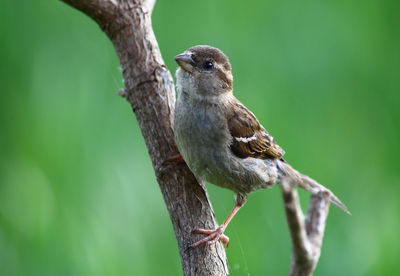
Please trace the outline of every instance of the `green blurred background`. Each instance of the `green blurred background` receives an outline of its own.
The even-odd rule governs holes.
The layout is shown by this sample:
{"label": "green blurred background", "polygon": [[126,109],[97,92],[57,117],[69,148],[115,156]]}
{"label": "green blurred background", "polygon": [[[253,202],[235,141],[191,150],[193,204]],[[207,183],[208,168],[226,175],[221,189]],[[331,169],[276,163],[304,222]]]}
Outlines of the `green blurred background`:
{"label": "green blurred background", "polygon": [[[127,102],[115,94],[123,86],[117,58],[111,43],[92,20],[59,1],[4,0],[0,12],[0,82],[0,275],[181,275],[180,261],[173,231],[138,125]],[[335,207],[331,208],[321,258],[315,275],[394,275],[399,273],[400,186],[399,182],[400,56],[399,1],[264,1],[244,3],[240,1],[173,1],[159,0],[155,8],[152,22],[168,69],[175,71],[173,56],[196,44],[209,44],[221,48],[230,57],[234,71],[236,96],[255,113],[287,153],[285,158],[296,167],[333,189],[348,206],[353,215],[349,217]],[[279,189],[255,192],[227,230],[232,242],[227,251],[231,275],[286,275],[289,266],[291,246]],[[223,220],[232,207],[233,197],[230,191],[208,185],[219,222]],[[309,194],[301,192],[305,207]]]}

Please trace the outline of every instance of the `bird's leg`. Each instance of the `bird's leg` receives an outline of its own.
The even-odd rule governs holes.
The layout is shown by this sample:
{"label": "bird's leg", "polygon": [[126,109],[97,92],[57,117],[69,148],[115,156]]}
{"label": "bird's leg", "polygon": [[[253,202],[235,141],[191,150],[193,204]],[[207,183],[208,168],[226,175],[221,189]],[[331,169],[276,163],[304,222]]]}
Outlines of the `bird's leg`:
{"label": "bird's leg", "polygon": [[163,166],[165,166],[169,164],[180,164],[185,162],[181,154],[179,153],[175,155],[174,155],[163,161]]}
{"label": "bird's leg", "polygon": [[223,224],[214,230],[200,229],[195,229],[194,233],[207,235],[208,236],[196,242],[190,246],[190,248],[194,248],[205,243],[211,243],[216,241],[219,240],[228,247],[229,242],[229,238],[225,235],[224,236],[224,232],[230,222],[240,209],[245,203],[247,199],[247,196],[241,194],[237,194],[234,207],[227,217]]}

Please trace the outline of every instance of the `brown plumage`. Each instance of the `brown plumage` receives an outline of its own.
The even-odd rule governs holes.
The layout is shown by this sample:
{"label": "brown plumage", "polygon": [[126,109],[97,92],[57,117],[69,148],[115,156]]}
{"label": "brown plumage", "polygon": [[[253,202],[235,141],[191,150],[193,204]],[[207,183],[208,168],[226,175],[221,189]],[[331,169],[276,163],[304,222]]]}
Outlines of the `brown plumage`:
{"label": "brown plumage", "polygon": [[253,157],[262,159],[273,158],[281,159],[284,154],[284,152],[280,146],[276,144],[273,138],[262,126],[257,119],[254,114],[245,107],[238,101],[234,102],[234,108],[232,108],[228,118],[228,124],[229,130],[233,138],[232,143],[230,148],[235,155],[241,158]]}
{"label": "brown plumage", "polygon": [[187,52],[191,52],[193,53],[192,57],[195,63],[200,63],[200,64],[207,60],[213,61],[221,65],[226,71],[230,71],[231,69],[231,65],[227,56],[220,50],[216,48],[208,47],[210,46],[199,45],[188,49]]}

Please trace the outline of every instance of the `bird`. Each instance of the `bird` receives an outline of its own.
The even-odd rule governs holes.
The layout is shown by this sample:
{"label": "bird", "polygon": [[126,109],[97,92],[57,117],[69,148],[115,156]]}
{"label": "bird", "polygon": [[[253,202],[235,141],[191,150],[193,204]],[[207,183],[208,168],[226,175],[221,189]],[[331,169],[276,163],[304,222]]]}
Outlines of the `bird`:
{"label": "bird", "polygon": [[188,247],[194,248],[204,244],[220,241],[227,246],[229,239],[224,233],[229,223],[247,200],[247,195],[257,190],[269,188],[281,182],[284,178],[312,193],[327,191],[331,196],[331,202],[347,212],[347,207],[328,189],[309,177],[300,173],[289,165],[283,158],[285,152],[264,127],[260,123],[254,114],[233,95],[233,80],[232,69],[229,59],[220,49],[205,45],[199,45],[190,48],[175,57],[178,67],[176,74],[176,81],[177,99],[175,104],[174,127],[175,141],[180,154],[171,159],[183,159],[195,176],[203,180],[218,186],[232,190],[235,194],[235,203],[232,210],[223,223],[215,229],[197,229],[193,232],[206,236]]}

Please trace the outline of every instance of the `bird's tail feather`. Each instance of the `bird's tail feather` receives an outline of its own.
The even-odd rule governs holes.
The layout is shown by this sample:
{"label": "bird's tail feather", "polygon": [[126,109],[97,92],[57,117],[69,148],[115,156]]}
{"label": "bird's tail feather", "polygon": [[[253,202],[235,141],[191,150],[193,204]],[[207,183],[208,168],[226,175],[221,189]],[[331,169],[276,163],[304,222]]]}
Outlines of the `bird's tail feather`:
{"label": "bird's tail feather", "polygon": [[313,194],[317,193],[321,191],[327,191],[330,195],[330,199],[333,204],[337,206],[349,215],[350,213],[348,209],[333,192],[328,189],[316,181],[311,178],[307,176],[302,174],[289,165],[286,161],[282,160],[278,160],[278,168],[282,175],[282,177],[288,177],[293,180],[294,180],[295,184]]}

